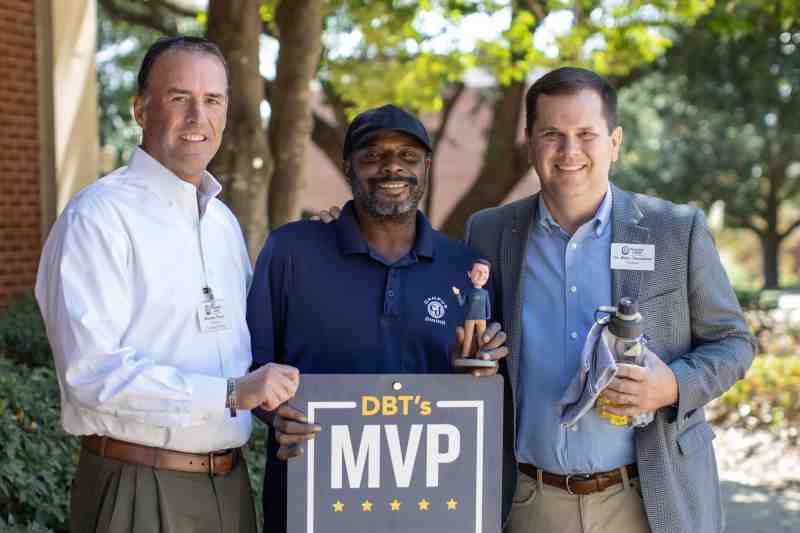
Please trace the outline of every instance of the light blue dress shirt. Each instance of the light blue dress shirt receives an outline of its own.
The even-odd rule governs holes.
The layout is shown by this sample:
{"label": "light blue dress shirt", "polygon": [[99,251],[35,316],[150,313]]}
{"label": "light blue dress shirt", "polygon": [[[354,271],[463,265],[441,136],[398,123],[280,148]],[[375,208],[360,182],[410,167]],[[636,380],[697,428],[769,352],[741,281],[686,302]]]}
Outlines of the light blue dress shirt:
{"label": "light blue dress shirt", "polygon": [[613,305],[610,263],[612,193],[610,188],[594,217],[583,225],[571,236],[556,223],[540,195],[538,207],[538,215],[530,234],[524,268],[522,303],[522,333],[517,416],[517,453],[520,461],[533,464],[549,472],[561,474],[593,473],[611,470],[636,461],[633,429],[613,426],[593,409],[570,430],[561,426],[559,401],[579,367],[580,353],[591,326],[596,308],[602,305]]}

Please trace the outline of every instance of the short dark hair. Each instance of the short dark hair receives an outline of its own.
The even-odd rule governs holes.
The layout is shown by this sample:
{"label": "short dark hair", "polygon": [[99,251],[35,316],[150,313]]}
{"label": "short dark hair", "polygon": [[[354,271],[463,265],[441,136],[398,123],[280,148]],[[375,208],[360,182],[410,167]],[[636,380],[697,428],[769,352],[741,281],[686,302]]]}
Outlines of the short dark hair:
{"label": "short dark hair", "polygon": [[593,90],[601,97],[603,104],[603,110],[610,133],[617,125],[617,93],[613,86],[603,77],[590,70],[576,67],[562,67],[546,74],[537,80],[528,90],[526,96],[526,135],[531,136],[532,127],[536,119],[538,97],[542,94],[549,95],[575,94],[583,90]]}
{"label": "short dark hair", "polygon": [[488,260],[483,258],[480,258],[475,260],[472,263],[472,267],[473,269],[476,264],[484,265],[488,267],[491,271],[491,264]]}
{"label": "short dark hair", "polygon": [[219,47],[213,42],[205,38],[190,36],[179,36],[175,37],[162,37],[150,46],[143,60],[137,77],[138,91],[138,95],[142,95],[146,89],[149,78],[150,72],[159,56],[170,50],[179,50],[196,53],[202,53],[211,55],[217,58],[222,64],[225,70],[227,80],[230,80],[228,66],[226,60]]}

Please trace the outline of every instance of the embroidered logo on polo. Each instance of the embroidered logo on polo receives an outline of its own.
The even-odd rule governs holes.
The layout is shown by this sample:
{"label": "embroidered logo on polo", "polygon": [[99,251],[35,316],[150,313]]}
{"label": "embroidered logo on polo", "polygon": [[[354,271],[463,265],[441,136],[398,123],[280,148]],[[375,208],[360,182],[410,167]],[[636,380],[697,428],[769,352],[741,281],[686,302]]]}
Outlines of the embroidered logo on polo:
{"label": "embroidered logo on polo", "polygon": [[425,321],[435,323],[441,325],[446,325],[446,323],[443,319],[446,313],[447,305],[442,298],[436,296],[429,297],[424,300],[428,316],[425,317]]}

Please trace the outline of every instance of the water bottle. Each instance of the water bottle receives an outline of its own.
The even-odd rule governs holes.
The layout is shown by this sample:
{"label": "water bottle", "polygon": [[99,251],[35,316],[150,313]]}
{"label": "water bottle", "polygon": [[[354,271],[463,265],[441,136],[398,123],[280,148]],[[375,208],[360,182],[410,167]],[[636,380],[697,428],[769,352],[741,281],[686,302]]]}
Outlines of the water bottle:
{"label": "water bottle", "polygon": [[[642,320],[637,301],[627,297],[622,297],[616,307],[600,307],[597,312],[609,312],[608,324],[602,334],[617,363],[631,364],[642,366],[644,362],[644,342],[642,327]],[[619,405],[600,397],[597,401],[597,408],[600,416],[609,420],[612,425],[632,427],[642,427],[650,423],[655,415],[651,411],[632,417],[615,415],[604,410],[605,405]]]}

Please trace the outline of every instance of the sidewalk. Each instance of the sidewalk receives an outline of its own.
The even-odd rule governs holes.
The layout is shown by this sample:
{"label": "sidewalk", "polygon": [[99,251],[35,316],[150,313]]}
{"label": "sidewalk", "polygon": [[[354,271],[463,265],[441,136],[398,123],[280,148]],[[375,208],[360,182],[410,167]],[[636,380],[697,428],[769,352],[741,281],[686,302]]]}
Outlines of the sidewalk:
{"label": "sidewalk", "polygon": [[795,533],[800,532],[800,483],[795,483],[784,488],[773,488],[741,484],[734,481],[722,480],[721,484],[727,524],[726,533]]}
{"label": "sidewalk", "polygon": [[717,436],[714,442],[718,461],[727,527],[725,533],[800,533],[800,449],[791,447],[775,440],[766,432],[746,432],[742,430],[714,428]]}

